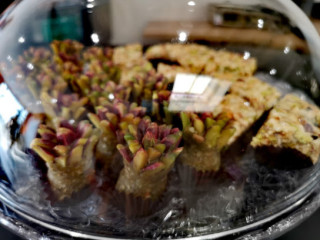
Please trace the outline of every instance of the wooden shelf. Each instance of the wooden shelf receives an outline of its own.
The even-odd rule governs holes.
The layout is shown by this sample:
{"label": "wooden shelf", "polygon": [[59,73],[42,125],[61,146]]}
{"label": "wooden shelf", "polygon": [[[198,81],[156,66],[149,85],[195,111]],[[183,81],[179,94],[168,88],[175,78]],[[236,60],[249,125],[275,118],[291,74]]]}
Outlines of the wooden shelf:
{"label": "wooden shelf", "polygon": [[[278,48],[281,49],[285,47],[289,47],[292,49],[299,50],[304,52],[308,49],[305,41],[290,33],[285,34],[274,32],[255,29],[230,28],[222,27],[217,27],[208,22],[149,22],[149,23],[144,30],[144,38],[150,40],[154,39],[166,41],[169,41],[173,39],[178,39],[178,35],[182,30],[186,32],[188,36],[188,39],[193,41],[200,40],[222,43],[226,42],[230,43],[245,44],[262,45],[274,48]],[[319,30],[320,28],[320,20],[319,22]]]}

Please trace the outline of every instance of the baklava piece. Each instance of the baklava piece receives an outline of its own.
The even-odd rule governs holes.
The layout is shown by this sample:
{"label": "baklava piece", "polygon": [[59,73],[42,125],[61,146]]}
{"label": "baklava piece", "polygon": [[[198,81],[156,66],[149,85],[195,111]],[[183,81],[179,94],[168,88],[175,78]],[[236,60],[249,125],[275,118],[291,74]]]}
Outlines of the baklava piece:
{"label": "baklava piece", "polygon": [[267,120],[253,139],[251,145],[261,153],[266,152],[263,157],[268,159],[268,161],[295,162],[300,163],[302,158],[309,161],[306,161],[315,165],[318,161],[320,150],[320,130],[319,126],[320,122],[320,111],[318,107],[305,101],[294,95],[288,94],[278,103],[270,113]]}
{"label": "baklava piece", "polygon": [[273,106],[280,97],[280,93],[273,87],[257,79],[245,79],[235,83],[232,86],[229,93],[225,95],[221,102],[212,112],[200,114],[190,113],[181,113],[181,117],[183,128],[183,138],[186,145],[181,155],[182,162],[199,171],[203,172],[218,171],[220,167],[221,153],[235,143],[237,139],[245,133],[249,128],[253,126],[261,116]]}

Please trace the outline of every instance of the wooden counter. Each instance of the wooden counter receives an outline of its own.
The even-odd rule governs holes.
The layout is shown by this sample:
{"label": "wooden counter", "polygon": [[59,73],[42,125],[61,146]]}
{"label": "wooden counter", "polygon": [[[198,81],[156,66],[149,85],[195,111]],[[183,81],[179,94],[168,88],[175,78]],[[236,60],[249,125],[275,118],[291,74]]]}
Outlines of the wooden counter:
{"label": "wooden counter", "polygon": [[[245,44],[262,45],[274,48],[282,48],[287,47],[305,52],[308,49],[304,40],[301,39],[291,33],[286,33],[286,34],[256,29],[229,28],[225,27],[217,27],[208,22],[149,22],[144,31],[143,37],[150,40],[155,39],[159,40],[168,41],[173,39],[177,39],[181,30],[185,31],[188,36],[188,39],[193,41],[202,40],[210,42],[215,42],[222,43],[226,42],[230,43]],[[315,24],[319,24],[319,30],[320,28],[320,21]]]}

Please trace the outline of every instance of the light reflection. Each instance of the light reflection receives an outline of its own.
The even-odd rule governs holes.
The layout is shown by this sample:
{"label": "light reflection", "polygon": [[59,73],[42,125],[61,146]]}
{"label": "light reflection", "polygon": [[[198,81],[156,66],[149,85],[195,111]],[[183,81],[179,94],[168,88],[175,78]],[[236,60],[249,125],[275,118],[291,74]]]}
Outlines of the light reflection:
{"label": "light reflection", "polygon": [[249,59],[251,55],[250,52],[246,51],[245,50],[243,58],[244,60],[248,60]]}
{"label": "light reflection", "polygon": [[285,47],[284,52],[286,54],[288,54],[290,51],[290,47]]}
{"label": "light reflection", "polygon": [[213,23],[218,26],[222,25],[224,20],[223,16],[220,14],[215,14],[213,17]]}
{"label": "light reflection", "polygon": [[315,94],[319,94],[319,86],[317,80],[313,78],[312,80],[311,78],[311,92]]}
{"label": "light reflection", "polygon": [[6,123],[10,121],[11,118],[17,115],[19,111],[23,110],[23,108],[19,102],[17,100],[12,94],[8,88],[6,84],[2,83],[4,84],[0,84],[0,98],[1,114],[0,118]]}
{"label": "light reflection", "polygon": [[29,70],[33,70],[34,68],[33,64],[32,63],[28,63],[27,66],[27,67]]}
{"label": "light reflection", "polygon": [[32,116],[32,117],[26,119],[28,120],[24,123],[25,125],[25,129],[29,129],[23,133],[26,145],[26,146],[30,146],[31,143],[36,136],[39,124],[41,123],[41,120],[36,117]]}
{"label": "light reflection", "polygon": [[99,43],[100,39],[99,40],[99,35],[97,33],[93,33],[91,36],[92,41],[96,44]]}
{"label": "light reflection", "polygon": [[93,8],[95,6],[92,4],[87,4],[86,7],[89,8]]}
{"label": "light reflection", "polygon": [[59,101],[57,99],[53,98],[52,97],[51,102],[53,104],[55,104]]}
{"label": "light reflection", "polygon": [[109,94],[108,98],[109,96],[109,100],[114,100],[114,98],[115,98],[113,94],[111,94],[113,93]]}
{"label": "light reflection", "polygon": [[9,60],[11,63],[13,59],[12,58],[9,54],[7,57],[8,62]]}
{"label": "light reflection", "polygon": [[195,6],[197,4],[193,1],[189,1],[188,4],[190,6]]}
{"label": "light reflection", "polygon": [[258,19],[258,25],[257,25],[259,29],[262,29],[264,26],[264,20],[262,19]]}
{"label": "light reflection", "polygon": [[204,112],[213,110],[222,100],[224,96],[230,87],[231,83],[227,81],[219,80],[206,75],[184,74],[177,74],[175,80],[171,96],[170,98],[169,111],[183,111]]}
{"label": "light reflection", "polygon": [[25,38],[21,36],[20,38],[19,36],[18,42],[20,43],[24,43],[25,42]]}
{"label": "light reflection", "polygon": [[277,74],[277,70],[275,69],[271,69],[269,73],[271,74],[269,75],[276,75]]}
{"label": "light reflection", "polygon": [[179,33],[178,38],[180,42],[185,42],[187,40],[188,36],[189,35],[185,32],[183,31]]}

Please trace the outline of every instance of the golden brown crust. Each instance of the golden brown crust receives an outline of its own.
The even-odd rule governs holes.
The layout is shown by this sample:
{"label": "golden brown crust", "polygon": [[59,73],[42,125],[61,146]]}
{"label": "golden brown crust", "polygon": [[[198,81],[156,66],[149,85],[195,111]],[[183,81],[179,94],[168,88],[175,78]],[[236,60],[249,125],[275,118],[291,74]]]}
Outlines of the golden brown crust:
{"label": "golden brown crust", "polygon": [[167,78],[171,81],[175,81],[174,80],[177,74],[182,73],[192,73],[191,69],[187,68],[177,65],[170,65],[162,63],[159,63],[157,67],[157,72]]}
{"label": "golden brown crust", "polygon": [[228,145],[230,145],[248,129],[259,117],[256,110],[248,103],[248,101],[235,94],[228,94],[230,95],[226,95],[221,103],[214,111],[214,115],[218,115],[225,112],[228,112],[232,114],[233,119],[230,125],[234,128],[235,128],[235,132],[228,142]]}
{"label": "golden brown crust", "polygon": [[274,106],[280,97],[280,93],[277,89],[255,77],[248,77],[244,78],[239,78],[231,85],[230,92],[243,98],[248,100],[251,106],[256,110],[259,115]]}
{"label": "golden brown crust", "polygon": [[147,59],[162,59],[170,61],[179,63],[182,67],[190,69],[192,73],[198,73],[202,72],[205,66],[208,61],[212,56],[215,51],[205,46],[196,44],[175,44],[167,43],[165,44],[161,44],[150,47],[147,51],[145,55]]}
{"label": "golden brown crust", "polygon": [[140,64],[140,63],[143,59],[143,55],[142,46],[141,44],[130,44],[125,46],[117,47],[114,50],[113,57],[112,59],[114,64],[123,67],[129,68]]}
{"label": "golden brown crust", "polygon": [[129,81],[134,77],[139,76],[143,77],[151,70],[155,71],[152,66],[152,65],[143,55],[143,49],[141,44],[131,44],[123,46],[114,48],[113,59],[113,63],[121,69],[120,84],[124,84]]}
{"label": "golden brown crust", "polygon": [[244,55],[239,54],[222,50],[218,51],[214,51],[212,56],[206,64],[204,71],[204,73],[213,76],[217,74],[224,74],[240,76],[252,76],[255,71],[257,67],[257,63],[255,58],[245,58]]}
{"label": "golden brown crust", "polygon": [[182,67],[190,69],[192,73],[203,73],[214,77],[224,75],[229,80],[234,79],[233,76],[252,76],[257,67],[256,58],[247,57],[241,54],[221,50],[217,51],[202,45],[194,44],[175,44],[167,43],[165,44],[160,44],[150,47],[147,51],[145,55],[147,59],[163,59],[179,63]]}
{"label": "golden brown crust", "polygon": [[280,148],[289,148],[298,151],[306,156],[315,164],[318,160],[320,152],[320,131],[319,127],[320,121],[320,111],[318,107],[307,102],[292,94],[288,94],[280,101],[270,113],[269,117],[256,136],[252,139],[251,145],[256,148],[261,147],[270,146]]}

